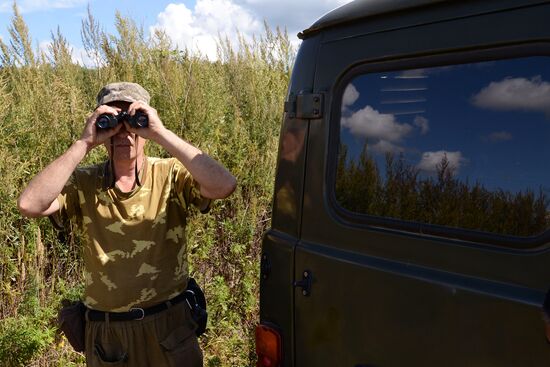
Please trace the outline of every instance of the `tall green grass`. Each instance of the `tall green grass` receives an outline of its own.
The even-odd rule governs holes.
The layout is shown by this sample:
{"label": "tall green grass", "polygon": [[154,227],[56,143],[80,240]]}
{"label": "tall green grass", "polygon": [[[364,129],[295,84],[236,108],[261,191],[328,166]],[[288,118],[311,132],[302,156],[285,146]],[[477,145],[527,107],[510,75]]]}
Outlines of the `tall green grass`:
{"label": "tall green grass", "polygon": [[[258,317],[259,258],[261,235],[269,222],[276,153],[280,120],[294,53],[285,32],[266,27],[263,35],[233,48],[226,39],[219,42],[219,61],[211,62],[173,47],[166,35],[158,32],[150,39],[131,19],[116,15],[116,34],[106,34],[90,12],[82,24],[82,38],[87,51],[100,67],[86,68],[72,63],[69,44],[60,31],[53,32],[50,52],[46,54],[35,49],[24,20],[14,7],[12,23],[9,27],[10,39],[0,43],[0,213],[0,366],[64,366],[85,364],[81,355],[71,352],[55,329],[54,320],[61,298],[77,298],[82,289],[81,280],[80,238],[74,233],[56,233],[47,219],[34,220],[22,218],[16,207],[16,199],[23,188],[33,176],[70,146],[80,136],[86,116],[95,108],[95,95],[102,86],[113,81],[132,81],[142,84],[152,95],[151,102],[167,127],[223,163],[238,178],[238,188],[230,198],[216,203],[208,216],[194,215],[188,226],[191,272],[203,286],[208,299],[210,314],[207,334],[201,340],[207,366],[250,366],[254,364],[253,329]],[[99,148],[91,152],[81,164],[91,164],[105,159],[107,153]],[[161,147],[149,142],[145,152],[152,156],[167,156]]]}

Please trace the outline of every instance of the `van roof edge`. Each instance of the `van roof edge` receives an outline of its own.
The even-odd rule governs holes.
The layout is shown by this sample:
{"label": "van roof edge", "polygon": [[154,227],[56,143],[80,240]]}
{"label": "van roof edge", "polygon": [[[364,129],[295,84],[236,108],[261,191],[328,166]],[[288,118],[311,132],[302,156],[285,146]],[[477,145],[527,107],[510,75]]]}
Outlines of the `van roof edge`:
{"label": "van roof edge", "polygon": [[322,16],[311,26],[298,34],[299,39],[303,39],[307,38],[323,29],[365,18],[398,11],[399,11],[452,0],[394,0],[390,1],[386,0],[357,0],[341,6],[329,12]]}

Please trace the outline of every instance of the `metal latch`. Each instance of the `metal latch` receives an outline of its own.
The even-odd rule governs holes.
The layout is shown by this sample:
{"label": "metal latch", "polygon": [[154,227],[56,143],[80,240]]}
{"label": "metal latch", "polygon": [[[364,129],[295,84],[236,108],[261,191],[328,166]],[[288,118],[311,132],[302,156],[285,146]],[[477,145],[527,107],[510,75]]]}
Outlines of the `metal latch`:
{"label": "metal latch", "polygon": [[323,115],[323,109],[324,95],[321,93],[307,93],[301,92],[297,94],[290,93],[289,98],[284,105],[284,110],[288,115],[289,118],[306,119],[320,119]]}
{"label": "metal latch", "polygon": [[302,280],[293,282],[294,287],[298,287],[302,288],[302,294],[305,296],[309,296],[311,292],[312,276],[312,275],[311,271],[307,270],[305,270],[302,275],[304,275],[303,276]]}

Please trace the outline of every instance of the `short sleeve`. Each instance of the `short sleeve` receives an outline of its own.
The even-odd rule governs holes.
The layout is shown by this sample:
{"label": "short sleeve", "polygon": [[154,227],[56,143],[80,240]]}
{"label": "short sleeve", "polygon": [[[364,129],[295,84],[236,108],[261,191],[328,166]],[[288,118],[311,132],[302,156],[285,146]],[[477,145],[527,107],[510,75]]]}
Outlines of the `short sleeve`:
{"label": "short sleeve", "polygon": [[76,217],[79,209],[78,202],[78,192],[76,174],[73,172],[69,179],[65,184],[61,192],[57,198],[59,205],[59,210],[49,216],[50,219],[54,226],[60,230],[68,228],[69,222]]}
{"label": "short sleeve", "polygon": [[210,209],[212,200],[201,195],[199,182],[195,181],[189,171],[176,159],[174,158],[173,175],[173,184],[179,200],[182,206],[187,207],[192,205],[199,209],[201,213],[207,213]]}

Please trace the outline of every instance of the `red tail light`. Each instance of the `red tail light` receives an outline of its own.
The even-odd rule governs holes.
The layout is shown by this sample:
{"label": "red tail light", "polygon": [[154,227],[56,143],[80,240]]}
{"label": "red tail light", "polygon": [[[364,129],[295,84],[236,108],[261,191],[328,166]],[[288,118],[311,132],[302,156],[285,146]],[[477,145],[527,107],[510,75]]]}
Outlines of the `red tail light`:
{"label": "red tail light", "polygon": [[256,366],[259,367],[276,367],[280,366],[281,360],[281,338],[279,333],[272,328],[264,325],[258,325],[256,328],[256,352],[258,359]]}

